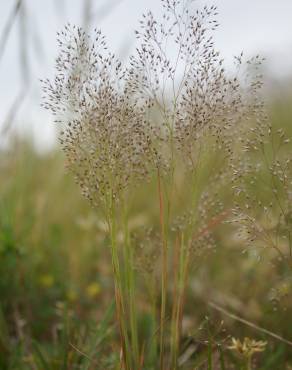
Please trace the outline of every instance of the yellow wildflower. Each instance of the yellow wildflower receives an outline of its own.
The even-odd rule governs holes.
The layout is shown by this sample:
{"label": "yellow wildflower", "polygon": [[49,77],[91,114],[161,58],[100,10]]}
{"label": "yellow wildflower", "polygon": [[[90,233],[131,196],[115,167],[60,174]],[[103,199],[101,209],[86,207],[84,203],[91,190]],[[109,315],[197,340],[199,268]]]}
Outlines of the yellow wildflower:
{"label": "yellow wildflower", "polygon": [[53,286],[54,282],[55,281],[53,276],[49,274],[46,274],[42,275],[39,279],[39,281],[40,285],[46,288],[49,288]]}
{"label": "yellow wildflower", "polygon": [[94,298],[99,294],[101,289],[99,284],[97,282],[93,282],[89,284],[86,288],[86,294],[87,294],[89,298]]}

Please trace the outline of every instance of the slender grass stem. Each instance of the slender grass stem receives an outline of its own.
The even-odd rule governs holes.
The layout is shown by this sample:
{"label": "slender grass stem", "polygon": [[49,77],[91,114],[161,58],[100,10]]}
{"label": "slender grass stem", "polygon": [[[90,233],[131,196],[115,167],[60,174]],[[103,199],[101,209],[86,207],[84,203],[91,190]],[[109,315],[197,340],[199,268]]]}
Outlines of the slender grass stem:
{"label": "slender grass stem", "polygon": [[138,337],[137,320],[137,306],[135,300],[135,273],[134,266],[133,251],[131,245],[129,234],[128,219],[127,211],[125,209],[123,214],[124,222],[124,238],[125,246],[124,251],[125,275],[127,291],[127,294],[129,302],[129,311],[130,325],[131,339],[132,353],[133,361],[135,368],[138,368],[139,362],[140,361]]}
{"label": "slender grass stem", "polygon": [[176,265],[178,265],[174,268],[175,274],[175,287],[173,307],[172,318],[172,327],[171,344],[172,342],[171,350],[172,368],[176,370],[178,366],[178,359],[180,348],[180,344],[182,325],[184,302],[186,289],[188,280],[189,260],[190,262],[189,254],[189,250],[185,244],[184,239],[184,233],[181,234],[179,242],[177,238],[175,258],[177,261]]}
{"label": "slender grass stem", "polygon": [[121,341],[122,353],[123,356],[122,359],[123,366],[125,370],[130,370],[133,368],[131,366],[129,341],[127,332],[126,317],[124,303],[124,298],[122,284],[122,278],[120,268],[116,237],[117,232],[116,229],[116,219],[115,208],[112,204],[109,217],[111,248],[112,263],[113,267],[115,291],[116,311]]}
{"label": "slender grass stem", "polygon": [[174,279],[173,283],[174,287],[173,298],[172,317],[171,322],[171,357],[172,369],[176,370],[177,366],[177,350],[176,352],[177,344],[176,322],[178,307],[178,301],[179,291],[178,293],[179,287],[178,288],[179,282],[179,269],[178,262],[179,260],[180,246],[178,238],[176,238],[175,247],[174,246],[173,267]]}
{"label": "slender grass stem", "polygon": [[168,260],[167,255],[167,241],[165,229],[164,208],[163,196],[161,186],[161,179],[159,169],[157,174],[158,182],[159,208],[160,212],[160,222],[162,245],[162,268],[161,291],[161,300],[160,323],[160,369],[163,370],[164,368],[164,363],[165,341],[165,326],[167,295],[167,289],[168,269],[167,264]]}
{"label": "slender grass stem", "polygon": [[246,360],[246,370],[252,370],[252,356],[248,356]]}

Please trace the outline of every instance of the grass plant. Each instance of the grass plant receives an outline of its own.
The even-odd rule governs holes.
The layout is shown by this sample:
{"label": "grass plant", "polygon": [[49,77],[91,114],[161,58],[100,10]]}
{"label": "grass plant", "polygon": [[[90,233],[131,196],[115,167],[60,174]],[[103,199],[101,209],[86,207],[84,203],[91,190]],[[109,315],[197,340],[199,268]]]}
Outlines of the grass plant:
{"label": "grass plant", "polygon": [[[5,174],[1,188],[1,258],[14,274],[7,275],[0,285],[5,300],[1,305],[0,363],[3,369],[97,369],[151,370],[259,368],[272,369],[276,365],[289,370],[291,344],[285,323],[289,314],[278,315],[279,301],[289,309],[292,301],[280,292],[283,283],[289,292],[291,252],[291,179],[290,140],[276,124],[267,120],[259,92],[262,85],[259,55],[245,62],[243,54],[235,59],[235,74],[226,72],[222,58],[214,46],[213,34],[217,27],[217,9],[213,6],[196,9],[193,1],[161,0],[165,13],[160,21],[150,11],[144,14],[137,32],[137,48],[125,66],[109,51],[101,31],[97,30],[90,36],[79,27],[67,25],[58,35],[60,52],[56,62],[56,74],[52,80],[43,80],[44,106],[52,112],[60,129],[60,142],[64,156],[37,157],[28,144],[12,163],[0,158]],[[63,159],[88,202],[88,206],[79,198],[77,189],[63,172]],[[262,249],[267,262],[260,265],[256,258]],[[277,350],[266,353],[266,346]],[[30,189],[27,197],[20,196]]]}

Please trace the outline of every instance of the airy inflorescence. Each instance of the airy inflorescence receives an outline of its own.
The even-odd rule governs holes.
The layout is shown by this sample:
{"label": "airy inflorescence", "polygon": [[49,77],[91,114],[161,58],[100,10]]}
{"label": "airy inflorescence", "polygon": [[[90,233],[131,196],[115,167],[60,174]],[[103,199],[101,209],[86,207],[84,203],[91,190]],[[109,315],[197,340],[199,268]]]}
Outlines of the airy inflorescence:
{"label": "airy inflorescence", "polygon": [[[52,112],[62,127],[60,141],[67,157],[68,164],[84,194],[94,206],[102,205],[108,207],[122,196],[127,189],[157,171],[162,175],[170,170],[174,171],[175,163],[182,163],[185,169],[196,173],[203,153],[213,149],[223,152],[223,158],[231,155],[233,150],[233,138],[243,118],[247,119],[254,115],[260,105],[255,96],[261,84],[257,76],[249,76],[244,84],[240,76],[243,67],[242,56],[236,58],[237,72],[232,77],[225,71],[222,58],[215,48],[212,33],[218,27],[216,6],[205,7],[201,10],[193,10],[193,1],[172,0],[162,0],[165,13],[161,22],[156,19],[151,11],[144,15],[136,35],[139,43],[134,54],[130,57],[128,65],[123,66],[116,56],[108,51],[105,40],[100,31],[96,30],[94,37],[89,36],[80,28],[68,25],[58,36],[60,52],[56,62],[56,75],[53,81],[43,80],[45,96],[44,106]],[[255,65],[261,61],[254,59]]]}

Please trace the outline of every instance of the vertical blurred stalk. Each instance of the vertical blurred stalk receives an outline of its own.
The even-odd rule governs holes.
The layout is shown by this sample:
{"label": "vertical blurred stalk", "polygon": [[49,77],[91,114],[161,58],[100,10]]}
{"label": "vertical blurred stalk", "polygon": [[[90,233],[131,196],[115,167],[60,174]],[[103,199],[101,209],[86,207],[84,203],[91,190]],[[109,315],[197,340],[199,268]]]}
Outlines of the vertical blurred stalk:
{"label": "vertical blurred stalk", "polygon": [[19,41],[20,63],[20,67],[22,79],[22,82],[24,86],[28,86],[30,77],[29,60],[28,49],[29,51],[28,38],[28,29],[27,14],[27,10],[26,5],[24,0],[22,0],[19,9]]}
{"label": "vertical blurred stalk", "polygon": [[13,25],[16,19],[18,13],[20,9],[22,2],[22,0],[17,0],[15,3],[15,4],[10,15],[7,20],[6,24],[5,24],[3,32],[0,39],[0,60],[2,56],[3,56],[6,44],[8,39]]}
{"label": "vertical blurred stalk", "polygon": [[7,135],[11,127],[16,115],[18,110],[22,103],[25,97],[25,90],[24,87],[16,97],[13,102],[9,110],[5,119],[4,120],[0,130],[0,135],[3,136]]}
{"label": "vertical blurred stalk", "polygon": [[[27,38],[26,35],[24,21],[25,23],[25,19],[24,0],[16,0],[12,9],[11,13],[8,18],[3,30],[0,40],[0,60],[2,56],[3,56],[8,39],[13,26],[15,24],[18,14],[20,19],[19,21],[20,27],[20,50],[21,58],[24,62],[24,68],[26,71],[22,73],[24,85],[28,84],[28,73],[26,73],[28,71],[27,48],[26,42]],[[23,85],[21,90],[16,97],[13,102],[11,107],[8,112],[7,117],[5,118],[0,131],[0,135],[6,135],[10,128],[18,110],[25,96],[25,89]]]}

